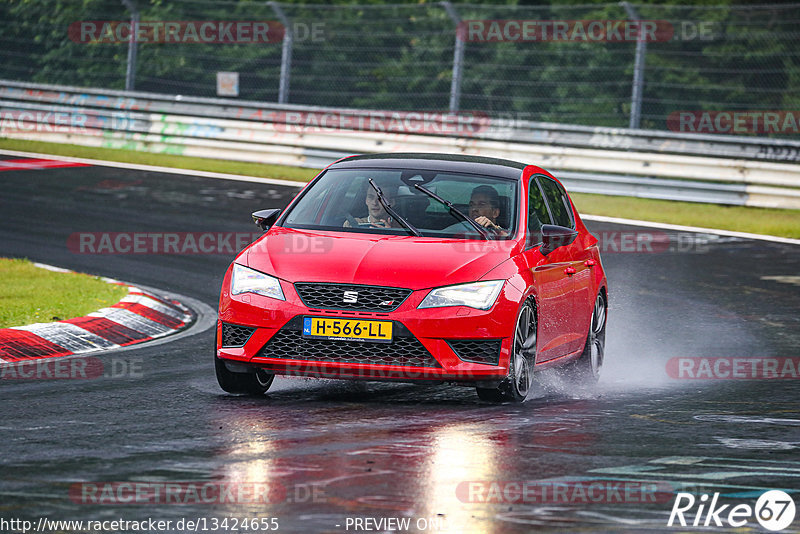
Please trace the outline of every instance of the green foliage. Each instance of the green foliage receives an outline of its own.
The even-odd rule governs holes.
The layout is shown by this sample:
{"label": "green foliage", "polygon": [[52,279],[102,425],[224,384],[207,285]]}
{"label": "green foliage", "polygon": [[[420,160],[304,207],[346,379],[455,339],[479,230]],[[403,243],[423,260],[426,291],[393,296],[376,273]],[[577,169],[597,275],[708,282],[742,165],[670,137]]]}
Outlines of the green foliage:
{"label": "green foliage", "polygon": [[[375,0],[351,0],[312,5],[296,1],[281,2],[283,9],[299,30],[322,26],[321,39],[296,32],[293,50],[289,101],[296,104],[377,109],[447,111],[457,30],[439,2],[388,4]],[[664,129],[670,112],[686,110],[797,110],[800,106],[800,49],[798,45],[800,12],[795,5],[741,5],[741,0],[696,0],[692,6],[657,0],[634,5],[643,19],[660,21],[676,29],[672,40],[647,43],[642,127]],[[636,42],[465,42],[460,108],[533,120],[621,127],[628,125]],[[0,0],[0,58],[6,79],[123,89],[128,44],[88,44],[73,42],[66,33],[70,23],[89,20],[126,20],[131,16],[119,0]],[[262,44],[139,44],[136,71],[136,90],[215,97],[216,71],[239,71],[241,99],[276,101],[280,76],[281,42]],[[618,2],[590,3],[585,0],[547,0],[537,1],[453,3],[462,20],[626,20],[628,16]],[[266,2],[227,0],[137,0],[142,21],[168,20],[277,20],[276,14]]]}

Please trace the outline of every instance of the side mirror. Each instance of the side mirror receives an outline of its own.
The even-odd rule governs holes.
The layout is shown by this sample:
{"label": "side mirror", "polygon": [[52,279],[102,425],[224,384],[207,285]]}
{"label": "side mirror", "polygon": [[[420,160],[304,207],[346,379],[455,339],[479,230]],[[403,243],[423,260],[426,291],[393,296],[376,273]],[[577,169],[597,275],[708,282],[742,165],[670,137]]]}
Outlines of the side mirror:
{"label": "side mirror", "polygon": [[546,224],[541,227],[542,237],[542,245],[540,248],[541,253],[545,256],[559,247],[571,244],[578,235],[577,231],[566,227],[555,225]]}
{"label": "side mirror", "polygon": [[277,220],[281,212],[281,209],[268,209],[264,210],[260,210],[252,213],[252,218],[255,224],[265,231],[269,229]]}

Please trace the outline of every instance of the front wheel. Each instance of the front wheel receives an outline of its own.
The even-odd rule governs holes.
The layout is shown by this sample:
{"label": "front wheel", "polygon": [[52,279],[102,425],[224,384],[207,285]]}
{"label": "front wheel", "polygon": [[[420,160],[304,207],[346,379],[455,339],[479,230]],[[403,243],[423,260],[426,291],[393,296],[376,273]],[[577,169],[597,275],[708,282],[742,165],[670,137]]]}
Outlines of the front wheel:
{"label": "front wheel", "polygon": [[226,392],[236,394],[263,395],[272,385],[275,375],[267,372],[262,369],[256,369],[255,372],[238,373],[230,371],[226,366],[224,361],[215,355],[215,368],[217,380],[221,388]]}
{"label": "front wheel", "polygon": [[534,301],[529,297],[525,302],[520,310],[515,328],[512,344],[512,353],[510,358],[508,375],[497,388],[476,388],[477,394],[481,400],[492,402],[523,402],[527,396],[533,383],[533,367],[535,360],[537,329],[537,321]]}

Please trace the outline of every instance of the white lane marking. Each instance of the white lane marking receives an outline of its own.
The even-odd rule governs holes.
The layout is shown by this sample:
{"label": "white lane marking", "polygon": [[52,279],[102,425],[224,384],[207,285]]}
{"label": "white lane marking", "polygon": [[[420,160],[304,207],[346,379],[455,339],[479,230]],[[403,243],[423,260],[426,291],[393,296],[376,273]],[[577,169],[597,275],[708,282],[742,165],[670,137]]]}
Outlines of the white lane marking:
{"label": "white lane marking", "polygon": [[760,277],[761,280],[774,281],[780,283],[791,284],[795,285],[800,286],[800,276],[795,276],[785,275],[781,276],[777,275],[775,276],[764,276]]}
{"label": "white lane marking", "polygon": [[54,272],[63,273],[69,273],[74,272],[70,270],[46,264],[35,262],[34,261],[33,265],[39,268]]}
{"label": "white lane marking", "polygon": [[797,442],[786,442],[773,440],[751,439],[746,439],[722,437],[714,437],[714,439],[720,442],[723,446],[734,449],[757,450],[791,450],[797,448]]}
{"label": "white lane marking", "polygon": [[220,173],[205,171],[198,171],[167,167],[127,163],[63,156],[48,155],[10,150],[0,149],[0,154],[8,155],[47,158],[57,158],[66,162],[83,163],[91,165],[155,172],[176,174],[218,179],[269,184],[300,188],[306,185],[307,181],[295,181]]}
{"label": "white lane marking", "polygon": [[54,160],[30,161],[11,160],[9,161],[0,161],[0,167],[11,168],[14,170],[21,170],[34,169],[32,170],[48,169],[53,163],[57,164],[58,162]]}
{"label": "white lane marking", "polygon": [[796,239],[773,236],[707,228],[679,225],[621,218],[592,215],[585,215],[581,214],[580,218],[584,220],[649,227],[687,232],[736,237],[747,239],[761,240],[787,244],[800,245],[800,239]]}
{"label": "white lane marking", "polygon": [[100,349],[107,349],[119,347],[120,346],[76,325],[68,323],[38,323],[30,325],[18,327],[12,329],[28,331],[48,341],[66,349],[73,353],[80,353]]}
{"label": "white lane marking", "polygon": [[695,415],[693,419],[700,421],[738,423],[747,424],[756,423],[773,424],[791,426],[800,426],[800,419],[774,418],[770,417],[750,416],[744,416],[721,414],[706,414],[702,415]]}
{"label": "white lane marking", "polygon": [[[610,523],[613,523],[625,525],[645,525],[649,523],[653,523],[654,520],[642,519],[633,519],[626,517],[615,516],[608,513],[603,513],[591,511],[577,511],[576,514],[582,516],[603,519]],[[540,520],[536,518],[529,523],[532,524],[540,524]]]}
{"label": "white lane marking", "polygon": [[174,331],[174,330],[164,325],[125,309],[117,308],[104,308],[89,314],[89,316],[96,317],[102,317],[152,337],[158,337]]}
{"label": "white lane marking", "polygon": [[154,310],[170,316],[176,319],[184,320],[185,314],[181,311],[173,307],[164,304],[144,294],[130,294],[119,301],[122,302],[133,303],[142,305]]}
{"label": "white lane marking", "polygon": [[[63,273],[75,273],[76,271],[47,264],[37,262],[33,262],[34,266],[54,272]],[[110,278],[106,277],[98,277],[104,282],[122,285],[126,285],[126,284],[115,279]],[[82,274],[86,274],[90,276],[94,276],[87,273],[80,273]]]}

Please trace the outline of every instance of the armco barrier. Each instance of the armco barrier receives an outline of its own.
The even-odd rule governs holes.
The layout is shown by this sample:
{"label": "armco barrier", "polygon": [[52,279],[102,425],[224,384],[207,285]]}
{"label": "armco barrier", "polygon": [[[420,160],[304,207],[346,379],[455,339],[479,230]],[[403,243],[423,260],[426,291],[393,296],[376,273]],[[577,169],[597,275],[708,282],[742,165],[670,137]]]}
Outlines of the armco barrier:
{"label": "armco barrier", "polygon": [[[415,114],[366,110],[333,109],[266,103],[19,83],[0,80],[0,116],[26,119],[24,129],[12,120],[0,120],[0,136],[15,138],[226,159],[319,168],[340,157],[355,153],[386,152],[435,152],[462,153],[514,159],[541,165],[562,177],[572,191],[727,204],[800,209],[800,163],[800,142],[791,140],[588,127],[516,121],[473,114],[465,118],[476,122],[459,135],[449,133],[463,117],[438,115],[446,131],[402,129],[387,131],[340,129],[299,124],[304,116],[332,116],[351,125],[378,117],[388,120],[395,114],[401,118]],[[77,120],[77,127],[48,125],[57,113]]]}

